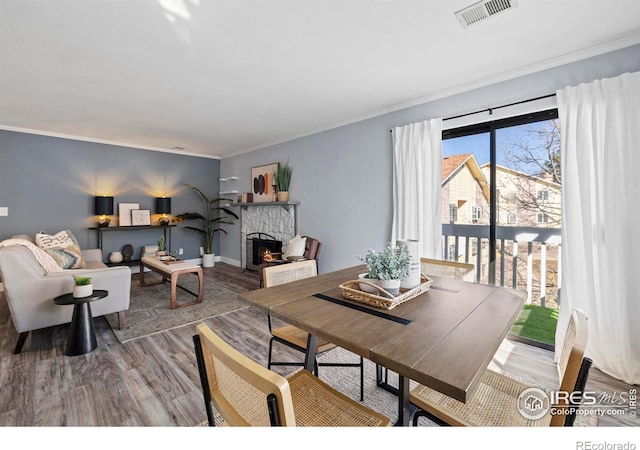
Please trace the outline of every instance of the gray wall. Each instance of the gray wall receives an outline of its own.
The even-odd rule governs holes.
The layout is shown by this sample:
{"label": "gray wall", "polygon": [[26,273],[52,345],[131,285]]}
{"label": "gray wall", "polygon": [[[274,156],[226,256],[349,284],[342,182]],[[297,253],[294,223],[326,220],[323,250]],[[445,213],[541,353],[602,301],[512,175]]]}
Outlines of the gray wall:
{"label": "gray wall", "polygon": [[[364,255],[369,248],[380,249],[390,239],[392,216],[392,149],[390,128],[431,118],[447,117],[554,93],[563,87],[640,70],[640,45],[628,48],[536,73],[388,114],[252,152],[221,160],[221,177],[237,175],[240,180],[224,183],[220,190],[236,189],[240,192],[250,192],[250,167],[289,160],[293,168],[293,179],[290,189],[290,198],[300,202],[298,228],[300,234],[313,236],[324,243],[320,260],[320,273],[357,264],[356,255]],[[239,264],[241,247],[239,225],[235,225],[229,234],[221,237],[221,252],[226,261]]]}
{"label": "gray wall", "polygon": [[[201,210],[200,201],[193,191],[182,184],[187,182],[195,185],[213,197],[217,197],[220,160],[195,157],[6,131],[0,131],[0,207],[9,207],[9,216],[0,218],[0,240],[19,234],[35,235],[38,231],[53,233],[66,229],[71,230],[78,239],[82,248],[97,247],[96,232],[87,228],[95,226],[93,211],[93,198],[95,194],[114,196],[114,214],[110,226],[117,225],[118,202],[138,202],[141,209],[150,209],[154,220],[155,197],[166,193],[172,197],[172,214]],[[109,232],[104,235],[104,257],[128,243],[133,245],[138,256],[142,245],[155,245],[161,234],[159,230],[134,232]],[[198,235],[179,226],[172,230],[172,249],[184,248],[184,258],[198,258],[201,241]],[[215,252],[219,254],[219,241],[215,246]]]}

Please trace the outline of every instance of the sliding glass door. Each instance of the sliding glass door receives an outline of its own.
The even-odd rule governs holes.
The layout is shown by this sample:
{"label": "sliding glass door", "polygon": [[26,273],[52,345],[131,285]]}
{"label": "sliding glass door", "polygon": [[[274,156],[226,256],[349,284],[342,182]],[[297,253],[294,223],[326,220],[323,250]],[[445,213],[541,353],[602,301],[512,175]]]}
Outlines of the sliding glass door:
{"label": "sliding glass door", "polygon": [[443,254],[446,259],[474,263],[476,267],[476,278],[479,282],[517,288],[528,292],[528,302],[545,307],[556,308],[560,286],[559,267],[561,214],[560,195],[561,183],[558,121],[556,109],[537,113],[443,131],[442,191]]}

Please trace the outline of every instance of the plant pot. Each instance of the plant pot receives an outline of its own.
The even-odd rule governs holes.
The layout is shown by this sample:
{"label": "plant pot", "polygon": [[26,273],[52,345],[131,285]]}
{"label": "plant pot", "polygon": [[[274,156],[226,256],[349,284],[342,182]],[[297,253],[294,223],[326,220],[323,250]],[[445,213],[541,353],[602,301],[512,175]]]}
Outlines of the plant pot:
{"label": "plant pot", "polygon": [[80,285],[82,286],[74,285],[73,288],[73,297],[77,298],[81,298],[91,296],[93,292],[93,287],[92,283],[87,285]]}
{"label": "plant pot", "polygon": [[204,253],[202,258],[203,260],[203,267],[207,268],[210,267],[214,267],[215,265],[215,254],[208,254]]}
{"label": "plant pot", "polygon": [[280,192],[277,192],[277,201],[280,202],[287,202],[289,198],[289,194],[288,191],[284,191]]}
{"label": "plant pot", "polygon": [[400,279],[397,279],[393,280],[378,280],[377,284],[382,288],[384,289],[392,295],[394,296],[398,296],[399,294],[400,285],[401,281]]}
{"label": "plant pot", "polygon": [[163,256],[167,256],[167,252],[165,251],[156,251],[156,256],[160,257]]}
{"label": "plant pot", "polygon": [[367,278],[368,273],[363,273],[359,275],[359,279],[365,282],[359,283],[359,288],[364,292],[375,294],[378,294],[380,291],[376,287],[369,285],[372,284],[377,285],[380,280]]}

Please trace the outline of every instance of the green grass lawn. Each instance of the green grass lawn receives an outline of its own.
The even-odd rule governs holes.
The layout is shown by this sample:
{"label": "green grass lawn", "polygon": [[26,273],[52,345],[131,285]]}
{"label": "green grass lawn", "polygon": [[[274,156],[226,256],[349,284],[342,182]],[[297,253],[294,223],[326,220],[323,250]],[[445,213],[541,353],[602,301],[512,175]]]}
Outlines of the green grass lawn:
{"label": "green grass lawn", "polygon": [[554,345],[555,339],[555,333],[558,316],[558,310],[527,304],[524,307],[510,330],[510,334],[518,336],[547,344]]}

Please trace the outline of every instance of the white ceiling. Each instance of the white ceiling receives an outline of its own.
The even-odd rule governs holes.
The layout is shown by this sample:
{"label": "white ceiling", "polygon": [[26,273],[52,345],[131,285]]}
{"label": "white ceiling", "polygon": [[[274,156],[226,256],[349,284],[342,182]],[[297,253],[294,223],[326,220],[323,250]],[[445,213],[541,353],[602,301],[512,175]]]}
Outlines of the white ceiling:
{"label": "white ceiling", "polygon": [[463,30],[452,14],[475,1],[318,1],[104,0],[62,1],[1,0],[0,5],[0,128],[222,158],[265,146],[575,60],[640,43],[640,1],[563,1],[519,0],[517,7]]}

